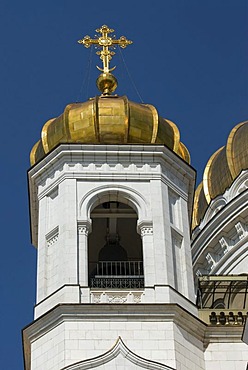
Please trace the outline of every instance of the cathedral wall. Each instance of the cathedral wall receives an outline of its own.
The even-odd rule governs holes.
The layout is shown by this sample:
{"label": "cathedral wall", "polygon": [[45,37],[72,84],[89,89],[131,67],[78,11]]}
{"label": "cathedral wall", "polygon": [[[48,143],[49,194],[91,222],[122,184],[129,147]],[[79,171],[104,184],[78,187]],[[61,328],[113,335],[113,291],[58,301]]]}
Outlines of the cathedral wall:
{"label": "cathedral wall", "polygon": [[[146,296],[146,302],[179,302],[179,295],[175,295],[168,287],[176,290],[194,303],[195,298],[193,290],[189,226],[188,189],[191,184],[193,173],[185,171],[190,168],[181,162],[177,165],[178,158],[164,147],[149,147],[148,151],[132,152],[124,147],[119,147],[120,157],[116,156],[116,152],[100,147],[94,159],[91,154],[91,147],[87,146],[84,152],[84,162],[78,157],[77,146],[75,146],[76,155],[70,147],[69,154],[60,153],[61,157],[51,167],[48,161],[43,168],[41,162],[38,166],[37,186],[39,207],[37,300],[36,318],[58,303],[73,303],[77,302],[90,303],[90,296],[88,290],[88,238],[91,232],[91,212],[100,202],[115,201],[122,202],[133,208],[138,216],[137,223],[137,231],[142,239],[142,244],[145,278],[145,285],[148,290]],[[181,299],[180,304],[192,310],[191,305],[186,304],[186,299]],[[78,286],[78,295],[76,300],[75,291],[74,286]],[[186,166],[177,172],[176,167],[180,165]],[[80,299],[80,287],[85,290]],[[65,294],[61,291],[66,285]],[[48,304],[44,303],[46,299],[50,300]]]}
{"label": "cathedral wall", "polygon": [[[230,270],[230,274],[238,274],[236,275],[243,274],[247,274],[248,266],[248,255],[244,257],[242,254],[238,260],[237,258],[236,264],[235,266],[231,266],[234,267]],[[248,247],[248,242],[246,248],[247,249]],[[245,248],[246,247],[242,248],[245,249]]]}
{"label": "cathedral wall", "polygon": [[56,189],[49,193],[40,200],[39,217],[39,226],[38,262],[37,301],[39,302],[66,284],[68,285],[77,284],[77,229],[76,206],[76,179],[67,179],[60,183]]}
{"label": "cathedral wall", "polygon": [[210,343],[207,348],[205,352],[205,362],[206,370],[246,370],[248,362],[248,346],[244,343],[224,343],[220,341],[219,343]]}
{"label": "cathedral wall", "polygon": [[[198,229],[192,244],[192,255],[194,274],[195,276],[208,275],[217,275],[240,274],[247,273],[248,239],[248,202],[247,191],[243,191],[239,193],[234,192],[232,188],[235,184],[235,182],[230,189],[226,191],[225,195],[226,199],[226,204],[217,210],[213,207],[220,199],[214,200],[210,205],[204,219]],[[236,180],[241,181],[242,177]],[[232,195],[229,200],[228,195]],[[214,214],[210,213],[215,210]]]}
{"label": "cathedral wall", "polygon": [[205,369],[204,356],[203,342],[181,327],[175,324],[174,325],[174,340],[175,350],[177,354],[176,359],[176,370],[183,369],[190,369],[190,370],[194,369],[198,370]]}
{"label": "cathedral wall", "polygon": [[64,366],[65,346],[65,332],[62,324],[57,326],[57,327],[50,331],[45,335],[36,340],[31,343],[31,365],[30,370],[49,370],[60,369]]}
{"label": "cathedral wall", "polygon": [[[59,369],[77,362],[100,356],[111,349],[120,336],[126,347],[137,355],[151,361],[155,361],[179,370],[187,370],[192,369],[205,370],[204,364],[202,343],[173,322],[156,322],[147,320],[143,321],[138,318],[135,322],[127,318],[124,320],[110,321],[106,320],[102,321],[96,321],[90,320],[73,322],[65,322],[45,334],[32,343],[32,353],[31,370],[50,370]],[[112,369],[116,369],[114,361],[105,368]],[[126,363],[125,369],[129,368]]]}

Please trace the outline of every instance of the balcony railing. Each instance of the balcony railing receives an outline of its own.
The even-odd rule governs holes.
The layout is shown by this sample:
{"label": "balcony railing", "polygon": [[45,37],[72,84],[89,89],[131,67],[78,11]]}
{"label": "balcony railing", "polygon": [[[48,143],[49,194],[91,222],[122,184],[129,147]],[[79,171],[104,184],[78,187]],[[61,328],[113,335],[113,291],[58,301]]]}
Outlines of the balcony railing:
{"label": "balcony railing", "polygon": [[211,275],[209,276],[202,276],[198,278],[197,305],[199,309],[217,309],[221,308],[226,309],[231,311],[234,309],[239,311],[248,309],[248,275],[241,275],[217,276]]}
{"label": "balcony railing", "polygon": [[90,286],[93,288],[101,288],[106,289],[110,288],[125,289],[129,289],[144,288],[144,282],[143,261],[99,261],[96,265],[93,273],[90,278]]}

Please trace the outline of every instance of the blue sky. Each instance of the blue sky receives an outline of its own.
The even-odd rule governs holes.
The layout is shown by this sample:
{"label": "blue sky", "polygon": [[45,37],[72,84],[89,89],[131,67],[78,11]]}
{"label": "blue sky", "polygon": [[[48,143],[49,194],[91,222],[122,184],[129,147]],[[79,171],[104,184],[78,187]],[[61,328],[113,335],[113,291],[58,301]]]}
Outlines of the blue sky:
{"label": "blue sky", "polygon": [[[99,63],[98,57],[93,55],[90,77],[87,81],[89,51],[75,42],[87,34],[94,36],[96,28],[104,24],[114,28],[118,37],[124,35],[133,40],[133,44],[123,51],[126,65],[134,83],[144,102],[155,105],[160,115],[175,122],[180,129],[181,139],[190,150],[193,167],[197,170],[199,183],[206,162],[211,154],[225,143],[231,127],[248,118],[248,47],[248,2],[244,0],[191,0],[115,1],[111,2],[74,0],[34,1],[2,0],[0,4],[0,37],[1,47],[0,70],[0,111],[2,135],[1,152],[2,163],[1,188],[1,237],[0,282],[1,296],[0,315],[1,341],[0,360],[2,368],[23,370],[21,338],[21,328],[32,321],[35,296],[36,251],[30,244],[28,202],[26,174],[29,164],[29,153],[34,143],[39,139],[42,126],[47,120],[60,114],[68,103],[86,99],[98,93],[94,83],[98,72],[94,66]],[[117,65],[116,73],[119,83],[118,94],[128,95],[129,99],[139,102],[139,97],[121,61],[117,54],[113,64]]]}

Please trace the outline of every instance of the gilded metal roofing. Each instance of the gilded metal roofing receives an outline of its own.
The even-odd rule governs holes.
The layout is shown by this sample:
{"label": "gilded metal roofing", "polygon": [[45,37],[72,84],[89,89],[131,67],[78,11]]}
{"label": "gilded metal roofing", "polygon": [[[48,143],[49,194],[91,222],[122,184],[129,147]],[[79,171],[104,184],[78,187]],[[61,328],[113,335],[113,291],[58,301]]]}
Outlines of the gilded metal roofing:
{"label": "gilded metal roofing", "polygon": [[203,176],[203,182],[198,187],[195,193],[192,226],[192,230],[198,225],[203,217],[208,206],[213,199],[222,194],[229,188],[234,180],[238,177],[242,170],[248,169],[248,121],[244,121],[235,126],[231,131],[228,138],[226,146],[224,146],[217,150],[209,159],[205,168]]}
{"label": "gilded metal roofing", "polygon": [[60,117],[48,120],[43,127],[41,134],[41,138],[34,146],[31,152],[30,157],[31,165],[33,165],[42,158],[60,143],[119,144],[164,144],[176,153],[186,161],[190,163],[190,158],[188,150],[180,141],[180,134],[178,128],[172,121],[159,117],[157,110],[154,106],[147,104],[139,104],[128,100],[126,96],[100,96],[83,103],[68,104]]}

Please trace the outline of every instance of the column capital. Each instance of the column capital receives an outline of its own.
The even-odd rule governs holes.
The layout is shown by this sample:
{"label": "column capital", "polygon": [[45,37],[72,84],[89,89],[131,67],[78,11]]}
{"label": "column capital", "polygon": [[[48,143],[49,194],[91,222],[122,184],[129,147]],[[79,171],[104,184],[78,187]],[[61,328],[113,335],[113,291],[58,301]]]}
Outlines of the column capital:
{"label": "column capital", "polygon": [[77,226],[78,230],[78,234],[80,235],[84,235],[88,236],[88,235],[91,231],[91,222],[87,220],[85,221],[78,221],[78,225]]}
{"label": "column capital", "polygon": [[153,225],[152,221],[146,220],[142,220],[144,221],[139,222],[137,226],[137,231],[142,237],[146,235],[152,235],[153,233]]}

